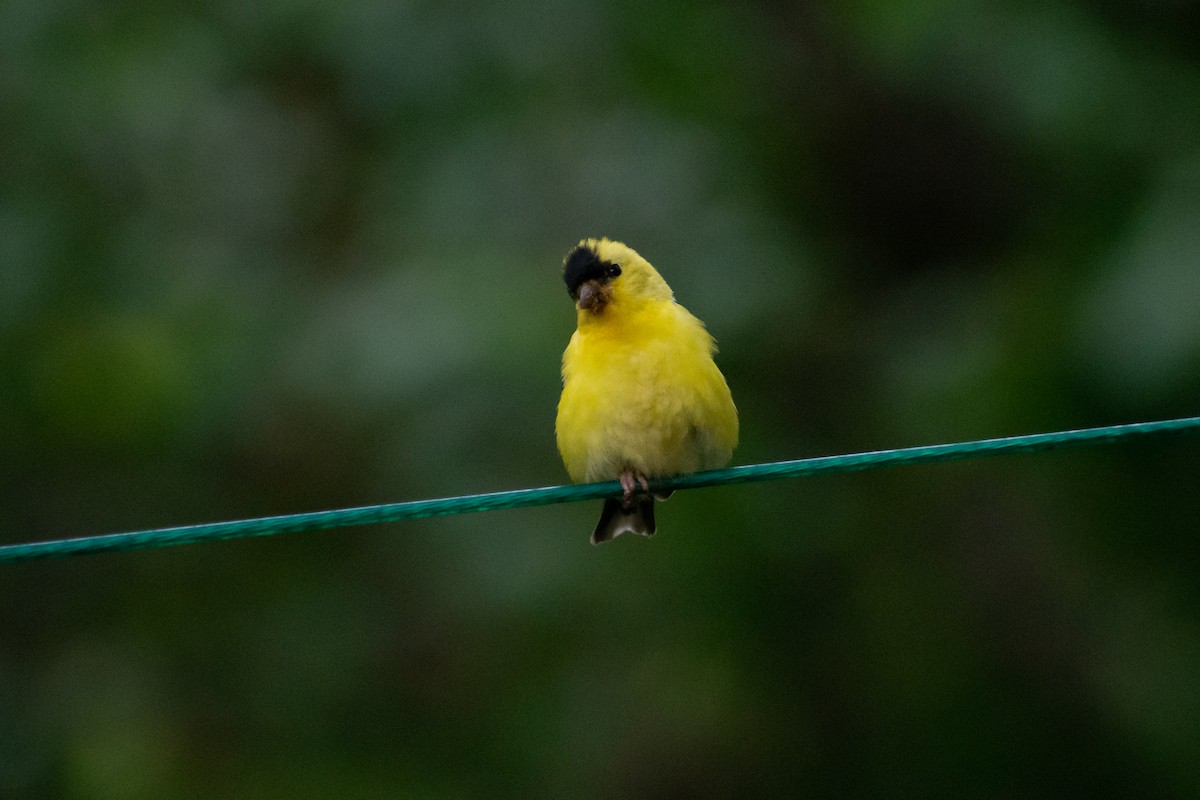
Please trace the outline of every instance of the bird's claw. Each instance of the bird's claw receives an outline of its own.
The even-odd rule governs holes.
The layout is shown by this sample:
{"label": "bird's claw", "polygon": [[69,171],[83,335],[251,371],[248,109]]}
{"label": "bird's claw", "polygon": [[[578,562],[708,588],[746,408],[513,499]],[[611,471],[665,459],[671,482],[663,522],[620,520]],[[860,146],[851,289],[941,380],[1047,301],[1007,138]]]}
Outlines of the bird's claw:
{"label": "bird's claw", "polygon": [[640,486],[642,493],[648,494],[649,490],[648,485],[648,480],[644,474],[631,470],[627,470],[621,473],[619,480],[623,491],[622,506],[627,510],[633,508],[638,487]]}

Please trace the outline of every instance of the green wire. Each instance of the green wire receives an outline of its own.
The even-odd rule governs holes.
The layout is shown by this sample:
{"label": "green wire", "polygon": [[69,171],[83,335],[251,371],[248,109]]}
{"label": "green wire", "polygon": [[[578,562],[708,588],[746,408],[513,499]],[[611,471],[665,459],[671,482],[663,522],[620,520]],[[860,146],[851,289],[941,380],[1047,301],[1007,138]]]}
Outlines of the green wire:
{"label": "green wire", "polygon": [[[0,563],[24,561],[317,530],[614,497],[622,492],[616,480],[607,482],[528,489],[315,512],[0,546]],[[1017,436],[974,441],[811,458],[722,469],[650,481],[651,491],[662,491],[753,482],[1044,450],[1073,445],[1109,443],[1147,436],[1200,432],[1200,417],[1178,419]]]}

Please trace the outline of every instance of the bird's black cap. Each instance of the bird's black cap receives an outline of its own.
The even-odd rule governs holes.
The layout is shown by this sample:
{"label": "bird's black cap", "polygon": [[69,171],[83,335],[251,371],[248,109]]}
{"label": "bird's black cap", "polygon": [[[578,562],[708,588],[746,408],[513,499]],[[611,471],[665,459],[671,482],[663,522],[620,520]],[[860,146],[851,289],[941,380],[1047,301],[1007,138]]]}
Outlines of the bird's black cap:
{"label": "bird's black cap", "polygon": [[564,262],[564,279],[570,295],[573,299],[578,299],[579,288],[585,281],[603,278],[610,274],[609,270],[612,265],[602,261],[594,249],[590,245],[582,244],[573,249],[567,256]]}

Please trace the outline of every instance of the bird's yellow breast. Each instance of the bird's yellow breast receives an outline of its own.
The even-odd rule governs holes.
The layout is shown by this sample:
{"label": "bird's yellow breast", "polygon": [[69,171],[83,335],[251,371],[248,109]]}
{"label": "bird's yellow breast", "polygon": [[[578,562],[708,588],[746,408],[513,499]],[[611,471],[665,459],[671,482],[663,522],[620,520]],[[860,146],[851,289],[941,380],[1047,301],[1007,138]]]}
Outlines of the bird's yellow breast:
{"label": "bird's yellow breast", "polygon": [[628,468],[652,477],[677,474],[718,467],[728,462],[738,438],[737,414],[727,384],[712,359],[715,344],[700,321],[672,300],[657,300],[604,310],[600,315],[580,310],[579,325],[563,356],[563,388],[556,425],[558,447],[571,478],[579,483],[612,479]]}

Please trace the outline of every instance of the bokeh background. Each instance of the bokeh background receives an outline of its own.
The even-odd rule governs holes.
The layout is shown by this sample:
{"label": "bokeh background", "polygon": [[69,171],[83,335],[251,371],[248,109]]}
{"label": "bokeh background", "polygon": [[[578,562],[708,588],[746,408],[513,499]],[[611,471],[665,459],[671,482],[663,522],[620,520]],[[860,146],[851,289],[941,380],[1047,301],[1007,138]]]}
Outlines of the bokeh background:
{"label": "bokeh background", "polygon": [[[10,0],[0,5],[0,533],[5,543],[562,483],[553,436],[559,357],[575,321],[559,272],[562,256],[581,236],[608,235],[637,247],[713,332],[742,417],[741,463],[1190,415],[1200,403],[1200,11],[1186,1],[776,3],[629,1],[169,3]],[[660,536],[589,547],[596,503],[19,565],[0,568],[0,797],[106,800],[145,798],[805,797],[1196,797],[1200,792],[1200,504],[1195,440],[1158,442],[682,493],[660,509]]]}

